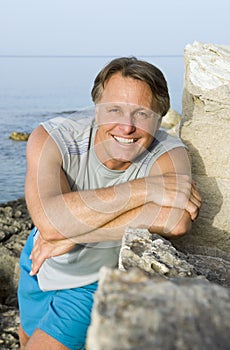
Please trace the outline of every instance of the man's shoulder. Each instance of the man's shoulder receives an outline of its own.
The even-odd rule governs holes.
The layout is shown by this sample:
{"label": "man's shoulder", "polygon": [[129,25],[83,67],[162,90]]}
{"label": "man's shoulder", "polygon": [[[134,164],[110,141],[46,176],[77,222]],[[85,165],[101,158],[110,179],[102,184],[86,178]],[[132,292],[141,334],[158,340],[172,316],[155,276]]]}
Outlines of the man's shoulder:
{"label": "man's shoulder", "polygon": [[57,116],[46,121],[41,123],[41,124],[49,134],[57,132],[76,134],[80,134],[88,129],[90,129],[95,126],[94,117],[94,112],[92,106],[91,108],[87,108],[78,110],[72,113],[67,117],[63,115],[61,116]]}
{"label": "man's shoulder", "polygon": [[182,141],[179,136],[177,136],[171,135],[164,130],[163,129],[159,129],[154,136],[154,147],[185,147],[184,143]]}
{"label": "man's shoulder", "polygon": [[165,130],[161,129],[160,129],[154,134],[154,139],[152,143],[148,149],[148,153],[146,161],[153,160],[151,161],[156,161],[158,157],[159,157],[165,153],[170,151],[178,147],[186,147],[182,141],[179,137],[168,134]]}

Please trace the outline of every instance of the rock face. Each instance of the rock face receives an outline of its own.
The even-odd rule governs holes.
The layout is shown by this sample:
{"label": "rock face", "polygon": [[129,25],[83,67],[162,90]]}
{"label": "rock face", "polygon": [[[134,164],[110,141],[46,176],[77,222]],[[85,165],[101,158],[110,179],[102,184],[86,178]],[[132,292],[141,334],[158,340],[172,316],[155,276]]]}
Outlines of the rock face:
{"label": "rock face", "polygon": [[199,218],[194,225],[188,239],[186,236],[186,247],[194,247],[202,251],[213,250],[213,254],[221,254],[221,251],[230,252],[230,174],[230,149],[229,145],[230,125],[230,46],[219,46],[195,42],[193,45],[186,46],[185,51],[185,73],[183,103],[183,110],[180,131],[180,135],[186,145],[187,143],[192,160],[192,172],[202,194],[203,202]]}
{"label": "rock face", "polygon": [[[92,315],[92,319],[87,338],[87,350],[119,349],[126,350],[152,349],[177,350],[214,350],[218,349],[225,350],[229,349],[230,313],[230,290],[216,283],[208,282],[209,275],[202,276],[198,260],[196,266],[192,263],[198,259],[193,255],[193,261],[185,254],[176,250],[170,242],[157,235],[151,235],[145,230],[137,230],[127,229],[122,244],[120,259],[120,270],[104,268],[101,271],[99,287],[95,295],[95,302]],[[226,270],[225,279],[230,283],[229,274],[229,261],[222,263]],[[208,260],[205,267],[208,268]]]}

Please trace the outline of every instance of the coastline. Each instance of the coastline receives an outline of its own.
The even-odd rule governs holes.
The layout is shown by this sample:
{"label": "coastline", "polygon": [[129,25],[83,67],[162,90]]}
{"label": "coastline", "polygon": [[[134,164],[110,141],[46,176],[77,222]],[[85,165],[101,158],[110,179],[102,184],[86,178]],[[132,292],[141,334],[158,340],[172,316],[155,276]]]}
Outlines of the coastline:
{"label": "coastline", "polygon": [[22,249],[32,227],[32,222],[26,207],[25,199],[23,197],[18,199],[4,203],[0,203],[0,335],[0,348],[5,350],[14,349],[19,349],[19,343],[17,331],[19,320],[19,316],[17,300],[17,287],[19,276],[19,257]]}

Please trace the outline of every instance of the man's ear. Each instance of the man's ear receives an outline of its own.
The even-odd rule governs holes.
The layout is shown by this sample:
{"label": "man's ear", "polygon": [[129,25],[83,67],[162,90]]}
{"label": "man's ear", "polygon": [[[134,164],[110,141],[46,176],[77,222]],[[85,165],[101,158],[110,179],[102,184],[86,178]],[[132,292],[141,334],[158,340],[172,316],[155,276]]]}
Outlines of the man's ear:
{"label": "man's ear", "polygon": [[156,129],[156,132],[161,126],[161,125],[163,117],[161,116],[158,121]]}

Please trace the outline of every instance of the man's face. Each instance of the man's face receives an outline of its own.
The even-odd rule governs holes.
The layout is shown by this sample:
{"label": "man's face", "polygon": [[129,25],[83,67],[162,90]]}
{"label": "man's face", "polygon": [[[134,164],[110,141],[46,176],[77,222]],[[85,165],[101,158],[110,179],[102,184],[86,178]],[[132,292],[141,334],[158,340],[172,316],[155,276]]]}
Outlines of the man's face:
{"label": "man's face", "polygon": [[95,149],[97,156],[102,163],[110,169],[121,170],[128,168],[132,161],[133,161],[151,145],[155,133],[160,124],[160,117],[157,113],[157,103],[153,99],[152,92],[148,84],[142,81],[128,77],[122,77],[121,73],[116,73],[108,80],[103,90],[102,95],[95,108],[95,116],[98,128],[95,140]]}

